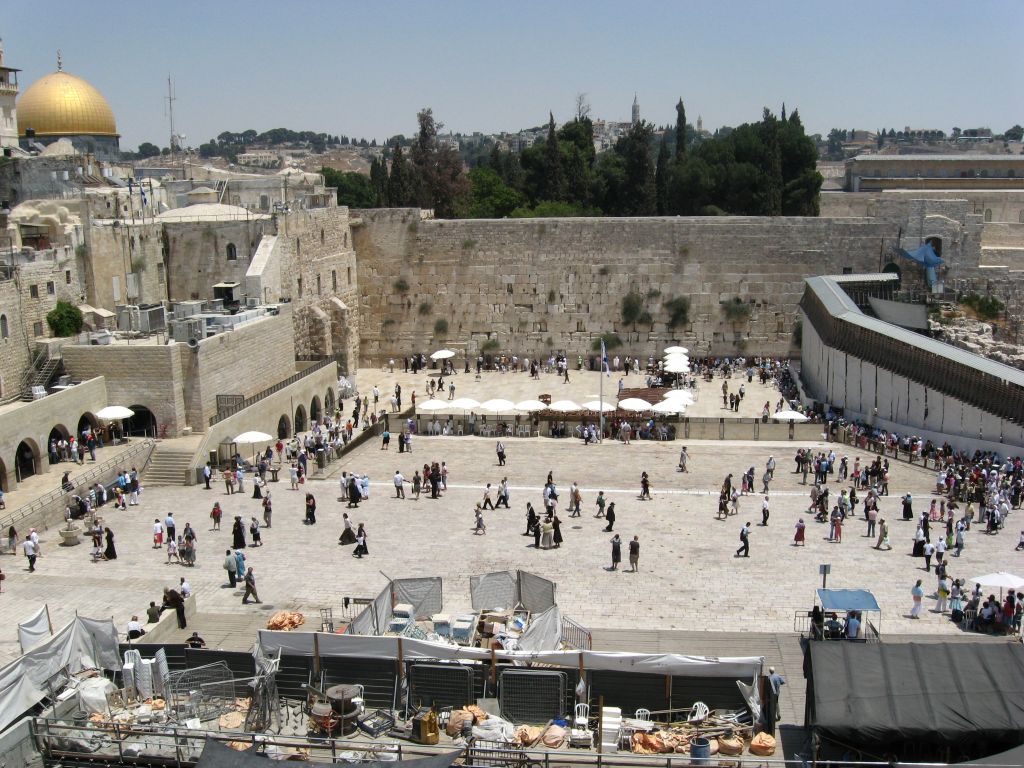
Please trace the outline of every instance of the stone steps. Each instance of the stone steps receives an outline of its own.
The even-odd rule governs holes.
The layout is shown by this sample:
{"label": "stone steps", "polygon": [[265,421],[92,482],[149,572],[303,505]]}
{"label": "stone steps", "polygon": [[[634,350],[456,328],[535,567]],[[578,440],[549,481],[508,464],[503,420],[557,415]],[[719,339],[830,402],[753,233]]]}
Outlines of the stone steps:
{"label": "stone steps", "polygon": [[165,448],[158,444],[153,453],[149,464],[144,473],[143,480],[145,485],[153,486],[172,485],[185,485],[188,481],[188,475],[192,462],[194,454],[188,451],[183,451],[179,449]]}

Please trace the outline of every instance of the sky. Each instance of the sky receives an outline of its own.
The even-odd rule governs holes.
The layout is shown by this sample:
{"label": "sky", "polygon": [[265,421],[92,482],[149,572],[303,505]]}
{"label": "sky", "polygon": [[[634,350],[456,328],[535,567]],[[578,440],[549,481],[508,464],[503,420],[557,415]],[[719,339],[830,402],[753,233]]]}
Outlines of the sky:
{"label": "sky", "polygon": [[592,117],[626,121],[636,93],[643,118],[658,125],[674,123],[676,101],[683,97],[690,123],[702,116],[706,130],[760,119],[763,107],[798,109],[808,132],[826,134],[831,129],[991,127],[997,133],[1024,121],[1024,98],[1020,83],[1019,37],[1024,28],[1020,0],[860,0],[854,3],[817,0],[678,2],[553,0],[500,3],[451,1],[415,2],[316,0],[179,0],[173,3],[52,0],[46,3],[8,3],[0,25],[8,66],[18,67],[21,90],[56,67],[56,49],[62,50],[64,70],[89,80],[112,104],[125,150],[147,140],[166,147],[169,131],[166,110],[167,76],[175,80],[175,128],[194,147],[225,131],[282,127],[371,139],[415,132],[417,111],[428,106],[447,129],[462,133],[511,131],[543,124],[551,110],[559,123],[573,117],[577,93],[586,94]]}

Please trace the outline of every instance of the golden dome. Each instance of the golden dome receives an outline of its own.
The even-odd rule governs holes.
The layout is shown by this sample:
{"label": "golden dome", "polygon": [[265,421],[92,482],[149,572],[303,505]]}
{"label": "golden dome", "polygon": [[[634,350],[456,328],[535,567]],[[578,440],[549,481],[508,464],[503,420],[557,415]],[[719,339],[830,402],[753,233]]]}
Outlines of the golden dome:
{"label": "golden dome", "polygon": [[24,136],[27,128],[33,128],[38,137],[78,135],[118,136],[114,115],[107,101],[90,83],[61,70],[36,80],[19,98],[16,105],[19,136]]}

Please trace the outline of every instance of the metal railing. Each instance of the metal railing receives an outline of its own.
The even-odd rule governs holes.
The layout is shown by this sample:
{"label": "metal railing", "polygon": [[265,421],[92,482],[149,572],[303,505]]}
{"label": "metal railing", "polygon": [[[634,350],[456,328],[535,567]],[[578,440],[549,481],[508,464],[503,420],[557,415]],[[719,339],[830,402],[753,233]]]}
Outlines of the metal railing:
{"label": "metal railing", "polygon": [[338,357],[328,357],[300,371],[270,387],[221,410],[209,418],[209,425],[212,426],[225,419],[273,394],[330,365],[338,362]]}
{"label": "metal railing", "polygon": [[577,623],[568,617],[563,615],[561,618],[561,639],[563,643],[580,650],[592,650],[592,636],[590,630]]}
{"label": "metal railing", "polygon": [[0,519],[0,529],[5,529],[12,525],[18,524],[35,515],[42,515],[42,526],[48,528],[48,513],[52,511],[51,507],[59,502],[61,515],[59,519],[63,520],[63,506],[68,495],[77,493],[96,482],[100,482],[104,476],[123,467],[142,452],[147,452],[143,466],[137,471],[141,474],[148,464],[156,441],[147,438],[117,456],[92,467],[84,473],[68,479],[75,486],[70,491],[60,487],[39,497],[29,504],[21,506],[8,516]]}

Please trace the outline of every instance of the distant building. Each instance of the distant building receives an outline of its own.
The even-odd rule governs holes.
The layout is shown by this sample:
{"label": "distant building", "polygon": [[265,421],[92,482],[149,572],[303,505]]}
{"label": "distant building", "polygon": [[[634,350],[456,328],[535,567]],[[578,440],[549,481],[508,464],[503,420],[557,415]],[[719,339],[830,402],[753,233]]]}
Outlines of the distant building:
{"label": "distant building", "polygon": [[846,161],[846,190],[853,192],[898,189],[941,190],[946,189],[1024,189],[1024,156],[1020,155],[859,155]]}
{"label": "distant building", "polygon": [[16,100],[18,93],[18,87],[17,74],[20,70],[5,66],[2,42],[0,40],[0,147],[18,147],[18,130],[16,112]]}
{"label": "distant building", "polygon": [[631,125],[637,125],[640,121],[640,108],[637,95],[635,93],[631,113]]}

